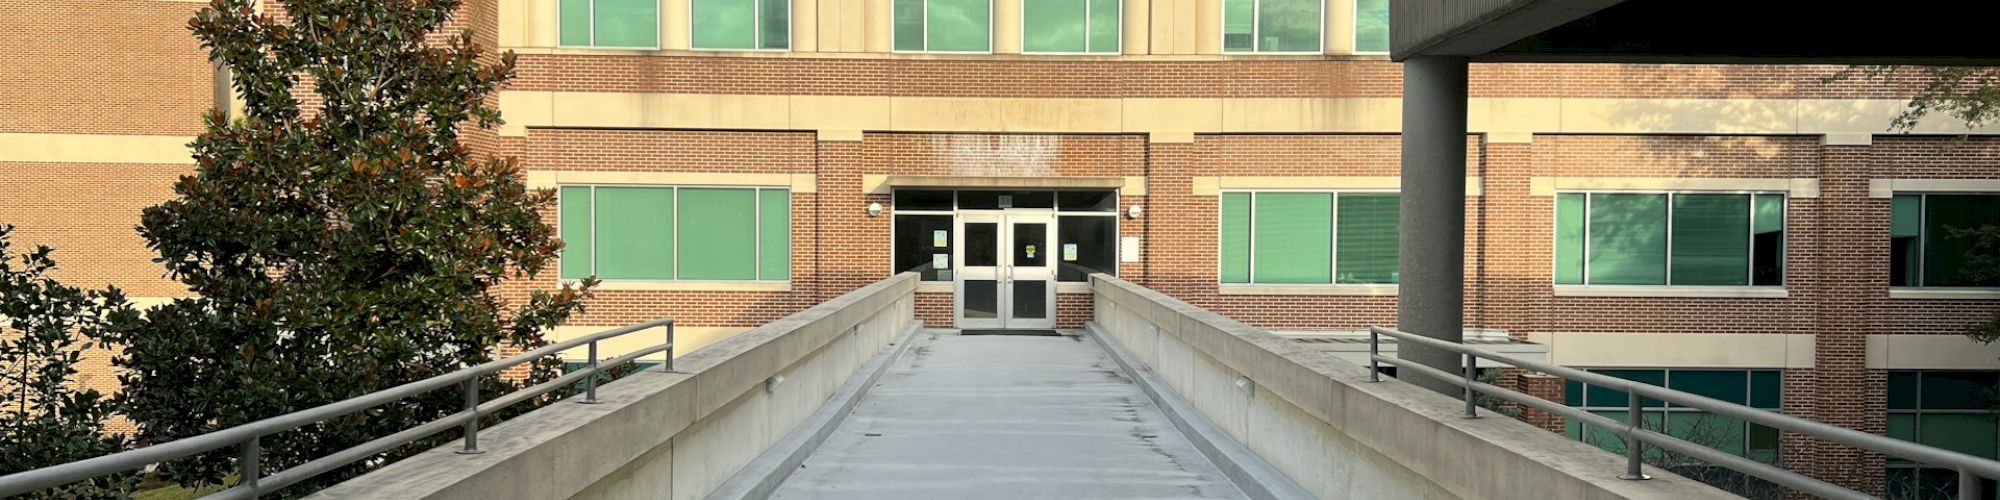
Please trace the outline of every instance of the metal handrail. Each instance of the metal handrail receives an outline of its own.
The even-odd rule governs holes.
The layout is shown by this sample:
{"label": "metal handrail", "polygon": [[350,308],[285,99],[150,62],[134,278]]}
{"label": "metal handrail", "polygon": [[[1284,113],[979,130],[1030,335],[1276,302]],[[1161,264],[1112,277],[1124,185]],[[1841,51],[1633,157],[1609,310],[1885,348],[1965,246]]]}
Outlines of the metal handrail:
{"label": "metal handrail", "polygon": [[[1652,385],[1543,362],[1507,356],[1461,344],[1373,326],[1370,330],[1370,381],[1380,381],[1380,364],[1386,364],[1436,379],[1458,383],[1464,390],[1467,418],[1476,418],[1475,393],[1482,393],[1585,422],[1626,438],[1627,465],[1625,479],[1646,479],[1639,469],[1645,443],[1815,495],[1828,498],[1873,498],[1866,494],[1747,458],[1731,454],[1643,428],[1641,398],[1656,399],[1786,431],[1922,463],[1950,468],[1960,472],[1959,495],[1962,500],[1980,498],[1978,478],[2000,478],[2000,462],[1975,456],[1809,420]],[[1388,336],[1402,342],[1445,350],[1465,356],[1467,368],[1476,366],[1475,358],[1482,358],[1591,385],[1620,390],[1628,394],[1628,422],[1621,422],[1562,404],[1473,380],[1471,368],[1457,374],[1379,353],[1380,336]]]}
{"label": "metal handrail", "polygon": [[[582,380],[586,382],[585,404],[596,404],[596,380],[602,366],[614,366],[635,361],[641,356],[665,351],[664,371],[672,371],[675,320],[664,318],[600,332],[534,349],[520,354],[325,405],[134,450],[0,476],[0,497],[22,494],[234,446],[240,448],[238,485],[213,494],[208,499],[253,498],[461,424],[465,428],[463,453],[476,454],[479,417]],[[462,385],[467,403],[464,410],[437,420],[349,448],[264,477],[260,470],[261,454],[260,438],[401,400],[455,384]],[[479,403],[478,378],[570,349],[588,345],[590,366],[483,404]],[[597,346],[600,341],[658,327],[665,327],[665,344],[655,344],[601,363],[597,358]]]}

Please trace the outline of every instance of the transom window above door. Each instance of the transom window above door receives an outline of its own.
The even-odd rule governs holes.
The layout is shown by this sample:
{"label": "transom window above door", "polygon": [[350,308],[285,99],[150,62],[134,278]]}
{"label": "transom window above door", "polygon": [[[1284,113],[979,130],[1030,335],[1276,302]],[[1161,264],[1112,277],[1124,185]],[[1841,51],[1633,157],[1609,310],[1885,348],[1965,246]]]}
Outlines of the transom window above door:
{"label": "transom window above door", "polygon": [[595,186],[565,185],[560,188],[559,227],[564,244],[559,275],[566,280],[594,277],[604,280],[691,281],[788,281],[790,268],[790,190],[783,188],[694,187],[601,185]]}
{"label": "transom window above door", "polygon": [[1555,283],[1561,285],[1744,286],[1782,286],[1785,242],[1785,195],[1774,193],[1669,193],[1573,192],[1556,194]]}

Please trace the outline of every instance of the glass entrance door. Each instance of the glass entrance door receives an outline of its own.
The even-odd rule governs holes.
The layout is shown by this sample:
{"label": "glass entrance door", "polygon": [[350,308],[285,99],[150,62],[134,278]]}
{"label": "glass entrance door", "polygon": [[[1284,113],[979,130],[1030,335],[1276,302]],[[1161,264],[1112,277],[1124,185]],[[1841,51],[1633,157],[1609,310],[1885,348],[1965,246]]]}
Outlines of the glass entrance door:
{"label": "glass entrance door", "polygon": [[962,242],[956,255],[955,292],[956,322],[961,329],[1046,329],[1054,327],[1054,258],[1050,255],[1054,221],[1051,213],[1006,213],[1002,214],[960,214],[957,230]]}

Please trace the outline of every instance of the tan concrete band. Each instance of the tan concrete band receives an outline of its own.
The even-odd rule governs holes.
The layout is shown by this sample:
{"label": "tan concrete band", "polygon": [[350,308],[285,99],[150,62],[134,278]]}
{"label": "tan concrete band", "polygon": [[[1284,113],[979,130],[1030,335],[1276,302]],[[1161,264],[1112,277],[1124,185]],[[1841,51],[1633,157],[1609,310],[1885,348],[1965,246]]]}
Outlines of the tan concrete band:
{"label": "tan concrete band", "polygon": [[1940,369],[1991,370],[2000,369],[2000,344],[1982,344],[1963,335],[1955,334],[1922,335],[1904,334],[1871,334],[1865,339],[1867,368],[1899,370],[1914,369]]}
{"label": "tan concrete band", "polygon": [[1314,284],[1310,285],[1240,284],[1224,284],[1218,286],[1217,295],[1309,296],[1397,296],[1399,287],[1393,284],[1379,285],[1336,285]]}
{"label": "tan concrete band", "polygon": [[[1400,176],[1200,176],[1192,178],[1192,193],[1197,196],[1218,196],[1222,190],[1396,190],[1400,189]],[[1480,196],[1483,192],[1481,176],[1466,177],[1466,196]]]}
{"label": "tan concrete band", "polygon": [[[500,94],[500,105],[509,120],[500,133],[519,137],[530,127],[596,127],[776,130],[1081,133],[1145,133],[1157,135],[1156,142],[1190,140],[1193,133],[1399,133],[1402,102],[1397,98],[1021,98],[699,94],[507,91]],[[1518,141],[1537,133],[1598,134],[1746,134],[1805,135],[1886,133],[1887,124],[1905,105],[1900,100],[1471,98],[1469,131],[1498,133],[1501,140]],[[1916,133],[1998,134],[2000,124],[1967,131],[1961,122],[1936,116],[1918,125]]]}
{"label": "tan concrete band", "polygon": [[816,193],[816,174],[783,174],[683,172],[592,171],[570,170],[533,170],[526,173],[528,187],[532,189],[551,188],[565,184],[620,184],[645,185],[724,186],[788,187],[794,193]]}
{"label": "tan concrete band", "polygon": [[1008,188],[1041,189],[1075,188],[1122,189],[1121,194],[1137,196],[1146,195],[1145,176],[1110,177],[1062,176],[1029,177],[971,176],[924,176],[863,174],[860,192],[872,194],[890,194],[896,188]]}
{"label": "tan concrete band", "polygon": [[1548,345],[1549,360],[1558,365],[1584,367],[1715,368],[1812,368],[1815,364],[1814,334],[1705,334],[1669,333],[1544,333],[1527,333],[1528,341]]}
{"label": "tan concrete band", "polygon": [[1751,191],[1784,192],[1791,198],[1817,198],[1820,194],[1818,180],[1811,178],[1634,178],[1612,177],[1532,177],[1530,181],[1530,195],[1535,196],[1553,196],[1559,191]]}
{"label": "tan concrete band", "polygon": [[0,133],[0,162],[46,162],[136,164],[194,164],[189,145],[195,138],[187,136],[83,134]]}
{"label": "tan concrete band", "polygon": [[1873,198],[1889,198],[1898,193],[1947,193],[1951,192],[1972,193],[1985,193],[2000,192],[2000,180],[1992,179],[1871,179],[1869,185],[1869,195]]}

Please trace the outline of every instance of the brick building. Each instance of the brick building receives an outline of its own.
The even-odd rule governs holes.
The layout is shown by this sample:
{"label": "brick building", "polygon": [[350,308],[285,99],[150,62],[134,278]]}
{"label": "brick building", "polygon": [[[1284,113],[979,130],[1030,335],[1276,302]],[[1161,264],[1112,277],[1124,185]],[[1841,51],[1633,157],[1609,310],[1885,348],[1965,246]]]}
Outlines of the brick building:
{"label": "brick building", "polygon": [[[1078,328],[1092,306],[1082,276],[1104,271],[1261,327],[1291,332],[1346,331],[1396,323],[1399,66],[1386,60],[1386,0],[469,0],[453,26],[475,28],[483,45],[520,54],[519,77],[497,99],[508,124],[470,139],[482,151],[522,158],[530,185],[559,190],[560,207],[547,215],[569,245],[557,271],[509,292],[592,275],[605,279],[589,311],[555,334],[558,338],[667,315],[680,319],[685,344],[700,346],[906,269],[925,273],[918,314],[933,327]],[[1962,275],[1969,243],[1949,228],[2000,221],[2000,139],[1939,119],[1906,136],[1882,131],[1916,84],[1908,79],[1827,81],[1838,66],[1473,65],[1466,207],[1467,333],[1534,344],[1548,360],[1992,457],[2000,441],[1980,393],[2000,376],[2000,350],[1958,335],[2000,307],[2000,290]],[[192,166],[185,147],[218,94],[214,74],[184,24],[204,3],[175,0],[19,0],[0,5],[0,222],[19,225],[21,243],[56,245],[66,280],[157,301],[187,293],[163,274],[131,227]],[[1652,411],[1669,430],[1708,428],[1730,449],[1840,482],[1899,491],[1947,487],[1944,474],[1676,409]],[[1535,378],[1527,384],[1573,405],[1623,410],[1624,396]],[[1556,427],[1582,439],[1594,430]],[[115,385],[101,370],[91,384]]]}

